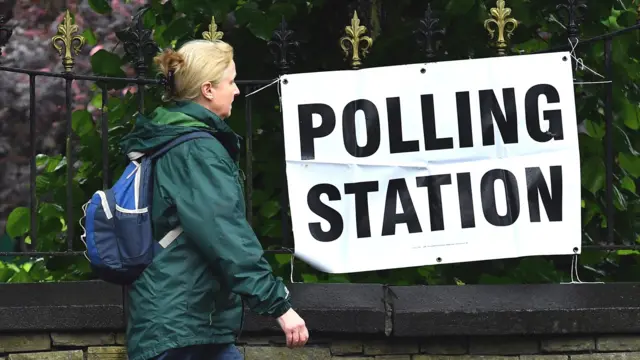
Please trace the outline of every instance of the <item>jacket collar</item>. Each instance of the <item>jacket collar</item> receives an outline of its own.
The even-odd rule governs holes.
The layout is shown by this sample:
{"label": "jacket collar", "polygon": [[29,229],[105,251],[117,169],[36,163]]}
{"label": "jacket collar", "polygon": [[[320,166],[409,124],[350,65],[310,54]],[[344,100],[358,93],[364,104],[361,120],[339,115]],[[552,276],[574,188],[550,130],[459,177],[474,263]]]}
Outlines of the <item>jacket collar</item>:
{"label": "jacket collar", "polygon": [[237,162],[240,148],[240,141],[242,137],[235,133],[229,125],[216,114],[199,104],[194,102],[181,102],[176,102],[176,106],[170,109],[172,111],[180,112],[206,124],[212,130],[213,134],[223,145],[227,150],[232,158]]}
{"label": "jacket collar", "polygon": [[219,117],[219,116],[208,109],[195,102],[177,102],[176,107],[170,110],[183,113],[193,118],[203,122],[217,132],[231,133],[235,133],[226,122]]}

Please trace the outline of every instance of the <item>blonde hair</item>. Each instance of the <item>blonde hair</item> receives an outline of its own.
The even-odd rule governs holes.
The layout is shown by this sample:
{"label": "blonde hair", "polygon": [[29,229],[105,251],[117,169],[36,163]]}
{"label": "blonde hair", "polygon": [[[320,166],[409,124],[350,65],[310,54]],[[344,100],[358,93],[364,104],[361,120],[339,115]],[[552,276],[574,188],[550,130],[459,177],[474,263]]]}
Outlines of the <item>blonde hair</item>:
{"label": "blonde hair", "polygon": [[154,61],[160,71],[169,81],[169,89],[162,98],[166,101],[174,100],[183,101],[189,101],[197,99],[201,93],[201,85],[208,81],[217,86],[233,58],[233,47],[227,43],[219,40],[214,41],[202,40],[192,40],[181,46],[179,50],[167,49],[155,57]]}

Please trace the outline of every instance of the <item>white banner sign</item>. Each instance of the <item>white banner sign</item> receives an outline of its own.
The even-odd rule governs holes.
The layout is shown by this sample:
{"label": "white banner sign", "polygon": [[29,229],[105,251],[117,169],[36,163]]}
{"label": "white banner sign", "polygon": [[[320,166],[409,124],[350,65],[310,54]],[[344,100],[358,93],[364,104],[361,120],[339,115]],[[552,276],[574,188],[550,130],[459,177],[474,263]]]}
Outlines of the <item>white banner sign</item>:
{"label": "white banner sign", "polygon": [[573,77],[569,52],[383,67],[359,70],[294,74],[281,77],[281,87],[288,183],[296,256],[319,270],[331,273],[343,273],[527,256],[580,253],[581,244],[581,196],[580,167]]}

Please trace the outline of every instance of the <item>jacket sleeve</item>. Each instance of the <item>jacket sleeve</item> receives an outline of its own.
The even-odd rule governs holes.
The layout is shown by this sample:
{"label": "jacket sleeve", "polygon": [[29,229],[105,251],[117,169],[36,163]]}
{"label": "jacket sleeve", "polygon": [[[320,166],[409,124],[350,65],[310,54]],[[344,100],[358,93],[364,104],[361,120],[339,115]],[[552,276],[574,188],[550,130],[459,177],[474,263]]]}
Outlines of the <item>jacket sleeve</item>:
{"label": "jacket sleeve", "polygon": [[244,197],[235,170],[235,166],[212,151],[204,150],[202,144],[197,149],[197,157],[187,153],[185,163],[171,168],[174,186],[181,189],[174,199],[180,223],[188,239],[193,242],[202,254],[222,275],[233,292],[243,296],[250,308],[258,314],[275,317],[279,317],[292,307],[289,301],[289,292],[281,278],[277,278],[273,275],[271,267],[263,256],[264,251],[247,220],[243,207]]}

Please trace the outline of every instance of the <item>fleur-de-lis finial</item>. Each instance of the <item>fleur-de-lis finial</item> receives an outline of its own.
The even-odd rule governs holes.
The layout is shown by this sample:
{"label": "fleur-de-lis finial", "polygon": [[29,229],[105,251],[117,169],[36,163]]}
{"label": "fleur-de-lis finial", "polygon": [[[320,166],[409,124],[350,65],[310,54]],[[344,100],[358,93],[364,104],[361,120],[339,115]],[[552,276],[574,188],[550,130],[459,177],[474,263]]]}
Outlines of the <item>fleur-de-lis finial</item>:
{"label": "fleur-de-lis finial", "polygon": [[281,25],[273,32],[272,39],[274,39],[266,43],[274,57],[274,63],[279,69],[281,74],[287,74],[291,65],[295,63],[294,53],[291,50],[299,47],[299,42],[294,40],[293,37],[294,32],[288,28],[284,15],[281,17]]}
{"label": "fleur-de-lis finial", "polygon": [[127,30],[123,32],[124,42],[123,40],[125,52],[130,58],[133,63],[137,75],[143,77],[147,70],[147,61],[160,50],[152,39],[152,31],[144,27],[143,17],[147,9],[144,8],[137,12],[132,21],[131,25]]}
{"label": "fleur-de-lis finial", "polygon": [[58,25],[58,32],[52,39],[52,44],[62,58],[62,63],[66,73],[72,72],[75,63],[74,58],[74,52],[77,56],[85,43],[85,38],[80,35],[76,35],[79,29],[77,25],[73,23],[73,20],[69,11],[67,9],[62,23]]}
{"label": "fleur-de-lis finial", "polygon": [[202,34],[203,39],[210,41],[214,41],[221,40],[223,37],[223,32],[219,31],[217,31],[218,28],[214,16],[211,16],[211,21],[208,27],[208,31],[204,31]]}
{"label": "fleur-de-lis finial", "polygon": [[420,27],[418,31],[422,37],[419,40],[423,47],[428,62],[435,57],[435,35],[445,35],[446,31],[444,28],[437,28],[440,19],[434,17],[434,13],[431,7],[431,3],[428,3],[424,18],[420,20]]}
{"label": "fleur-de-lis finial", "polygon": [[[490,9],[490,15],[493,17],[485,20],[484,25],[485,29],[489,32],[491,39],[494,39],[496,30],[498,31],[497,40],[494,42],[499,56],[506,55],[507,40],[511,38],[513,32],[517,27],[519,23],[516,19],[508,16],[511,14],[511,9],[505,7],[505,0],[496,0],[496,7]],[[492,24],[497,28],[495,30],[491,26]]]}
{"label": "fleur-de-lis finial", "polygon": [[6,25],[7,19],[7,17],[3,15],[0,15],[0,57],[2,54],[2,48],[7,44],[13,33],[13,32],[12,28]]}
{"label": "fleur-de-lis finial", "polygon": [[360,25],[360,20],[357,15],[357,11],[354,11],[350,26],[345,27],[346,36],[340,37],[340,45],[347,58],[349,55],[349,50],[352,50],[351,65],[352,69],[358,69],[362,63],[361,61],[367,54],[373,43],[373,41],[371,37],[364,35],[368,29],[364,26]]}
{"label": "fleur-de-lis finial", "polygon": [[574,43],[576,42],[578,37],[579,31],[579,26],[587,7],[583,0],[566,0],[566,4],[558,4],[556,7],[557,12],[559,17],[563,20],[569,39]]}

